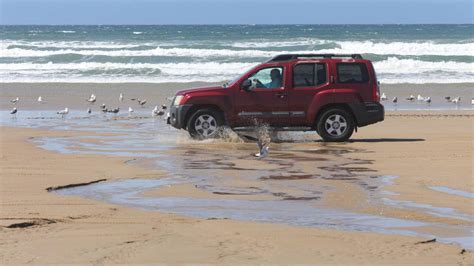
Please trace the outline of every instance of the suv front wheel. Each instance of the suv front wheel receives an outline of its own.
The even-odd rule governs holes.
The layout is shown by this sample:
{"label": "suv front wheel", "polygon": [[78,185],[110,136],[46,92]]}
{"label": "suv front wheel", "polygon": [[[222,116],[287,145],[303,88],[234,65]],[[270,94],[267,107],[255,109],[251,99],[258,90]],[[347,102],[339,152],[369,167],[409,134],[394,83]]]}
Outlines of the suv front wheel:
{"label": "suv front wheel", "polygon": [[220,113],[212,109],[199,109],[192,115],[188,121],[187,125],[187,129],[191,137],[197,139],[204,139],[217,137],[219,128],[223,125],[223,119]]}
{"label": "suv front wheel", "polygon": [[333,142],[341,142],[345,141],[349,139],[353,133],[355,125],[355,122],[352,115],[344,109],[338,108],[332,108],[325,111],[319,118],[317,122],[317,131],[324,141]]}

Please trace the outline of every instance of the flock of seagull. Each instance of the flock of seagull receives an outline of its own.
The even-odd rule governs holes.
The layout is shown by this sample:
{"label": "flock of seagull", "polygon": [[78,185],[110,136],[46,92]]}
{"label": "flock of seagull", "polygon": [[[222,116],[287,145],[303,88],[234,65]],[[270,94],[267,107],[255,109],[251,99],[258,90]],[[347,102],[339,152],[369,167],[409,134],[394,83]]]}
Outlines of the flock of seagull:
{"label": "flock of seagull", "polygon": [[[418,94],[416,98],[414,95],[411,95],[405,99],[410,102],[414,102],[415,100],[419,102],[425,102],[429,104],[433,101],[432,100],[430,96],[423,97],[422,95]],[[446,102],[450,102],[456,104],[460,104],[461,100],[460,96],[452,98],[451,96],[447,96],[443,98]],[[383,101],[387,101],[389,99],[388,98],[385,93],[382,93],[381,97],[379,98]],[[392,100],[392,103],[397,104],[398,102],[398,97],[394,97]],[[472,104],[474,104],[474,98],[472,101]]]}
{"label": "flock of seagull", "polygon": [[[155,106],[151,113],[152,116],[162,116],[166,113],[167,106],[163,104],[161,107]],[[112,113],[116,114],[120,112],[120,107],[112,108],[108,108],[104,103],[100,106],[102,113]],[[140,107],[144,107],[148,100],[137,98],[132,98],[131,101],[136,101]],[[61,110],[56,113],[62,117],[64,117],[69,114],[69,109],[67,107]],[[97,101],[97,97],[95,94],[91,94],[89,98],[85,100],[91,104],[93,104]],[[14,99],[10,100],[10,103],[13,103],[15,105],[20,102],[19,96]],[[16,105],[10,112],[11,115],[16,115],[18,111],[18,107],[17,109]],[[120,92],[119,98],[119,102],[124,102],[124,95]],[[37,99],[37,103],[45,103],[41,95]],[[135,111],[132,107],[128,107],[128,113],[131,114]],[[92,109],[89,107],[86,112],[91,115]]]}

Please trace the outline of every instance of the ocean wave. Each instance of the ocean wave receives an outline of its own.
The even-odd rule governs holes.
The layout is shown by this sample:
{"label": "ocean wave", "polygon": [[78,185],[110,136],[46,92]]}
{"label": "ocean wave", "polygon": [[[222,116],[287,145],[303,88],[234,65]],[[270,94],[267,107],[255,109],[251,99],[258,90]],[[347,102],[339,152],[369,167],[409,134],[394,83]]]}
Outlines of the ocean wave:
{"label": "ocean wave", "polygon": [[63,73],[69,71],[87,71],[90,73],[94,72],[100,75],[103,71],[112,70],[116,70],[133,69],[137,70],[142,69],[158,69],[162,74],[171,75],[228,75],[232,76],[244,72],[253,66],[257,65],[259,63],[218,63],[214,62],[200,63],[166,63],[160,64],[138,63],[107,63],[84,62],[80,63],[55,64],[51,63],[42,64],[32,63],[16,63],[0,64],[0,73],[26,73],[30,74],[46,72],[49,73]]}
{"label": "ocean wave", "polygon": [[[58,81],[65,82],[97,82],[107,80],[111,82],[153,82],[157,83],[170,82],[185,82],[198,81],[217,82],[230,79],[246,71],[259,63],[258,62],[244,63],[228,63],[206,62],[184,63],[111,63],[84,62],[80,63],[55,64],[51,63],[42,64],[34,63],[12,63],[0,64],[0,79],[4,82],[24,82],[45,81],[54,82]],[[399,59],[394,57],[374,64],[379,80],[383,83],[474,83],[474,63],[464,63],[448,61],[442,62],[431,62],[408,59]]]}
{"label": "ocean wave", "polygon": [[[417,56],[428,55],[451,56],[474,56],[474,43],[462,43],[440,44],[430,42],[418,43],[412,43],[396,42],[392,43],[356,42],[358,41],[344,42],[336,42],[336,48],[293,51],[283,50],[270,50],[248,49],[241,50],[225,49],[185,48],[170,47],[163,45],[150,49],[133,50],[133,48],[143,47],[143,44],[110,44],[84,43],[70,44],[66,43],[52,44],[49,51],[47,46],[41,46],[42,50],[34,49],[20,48],[12,44],[1,43],[0,48],[0,57],[7,58],[36,57],[44,57],[56,55],[71,54],[75,54],[89,56],[91,55],[133,57],[138,56],[161,56],[184,57],[242,57],[265,58],[271,57],[277,54],[286,53],[356,53],[382,55],[410,55]],[[276,48],[279,46],[275,43],[262,43],[258,49],[271,44]],[[101,50],[103,49],[117,49],[115,50]]]}

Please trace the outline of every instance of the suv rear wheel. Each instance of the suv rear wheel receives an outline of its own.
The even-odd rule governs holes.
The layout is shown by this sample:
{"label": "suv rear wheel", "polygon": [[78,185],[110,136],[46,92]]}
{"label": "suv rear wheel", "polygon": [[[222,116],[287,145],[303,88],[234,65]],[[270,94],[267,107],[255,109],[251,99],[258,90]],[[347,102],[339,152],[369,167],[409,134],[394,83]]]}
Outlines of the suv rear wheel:
{"label": "suv rear wheel", "polygon": [[220,113],[212,109],[199,109],[192,115],[188,121],[187,125],[187,129],[191,137],[197,139],[202,139],[213,138],[217,137],[219,128],[223,125],[223,119]]}
{"label": "suv rear wheel", "polygon": [[349,139],[353,133],[355,125],[355,122],[352,115],[344,109],[338,108],[332,108],[327,110],[322,114],[317,122],[317,131],[324,141],[333,142],[340,142],[345,141]]}

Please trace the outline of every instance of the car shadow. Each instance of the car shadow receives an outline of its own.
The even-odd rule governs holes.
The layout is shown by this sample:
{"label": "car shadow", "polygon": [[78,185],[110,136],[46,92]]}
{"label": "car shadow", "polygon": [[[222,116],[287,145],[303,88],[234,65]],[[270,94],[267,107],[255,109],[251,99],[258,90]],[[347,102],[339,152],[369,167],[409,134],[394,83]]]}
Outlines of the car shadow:
{"label": "car shadow", "polygon": [[425,139],[419,138],[375,138],[371,139],[351,139],[346,142],[348,142],[353,143],[351,142],[371,143],[398,142],[420,142],[425,141]]}

